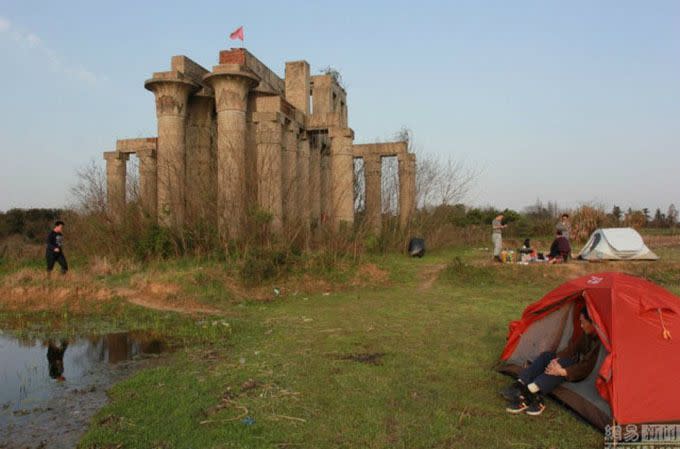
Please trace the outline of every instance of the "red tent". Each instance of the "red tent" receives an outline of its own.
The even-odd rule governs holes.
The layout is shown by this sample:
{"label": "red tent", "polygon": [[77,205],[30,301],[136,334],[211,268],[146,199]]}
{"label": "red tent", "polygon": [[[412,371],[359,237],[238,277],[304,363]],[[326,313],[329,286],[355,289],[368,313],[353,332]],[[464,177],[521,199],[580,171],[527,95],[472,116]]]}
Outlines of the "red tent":
{"label": "red tent", "polygon": [[500,358],[505,362],[499,371],[515,374],[528,362],[544,351],[561,349],[581,334],[578,318],[580,310],[585,304],[603,344],[596,367],[588,378],[576,383],[565,382],[553,394],[597,426],[603,428],[615,419],[618,424],[680,422],[680,299],[666,290],[648,281],[621,273],[599,273],[582,277],[565,283],[525,309],[520,320],[511,322],[507,344]]}

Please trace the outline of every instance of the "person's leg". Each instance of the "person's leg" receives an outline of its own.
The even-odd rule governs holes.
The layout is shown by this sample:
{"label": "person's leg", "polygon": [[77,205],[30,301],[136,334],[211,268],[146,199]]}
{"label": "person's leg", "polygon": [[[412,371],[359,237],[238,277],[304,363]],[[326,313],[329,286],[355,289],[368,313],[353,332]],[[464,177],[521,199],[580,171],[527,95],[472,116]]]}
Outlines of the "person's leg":
{"label": "person's leg", "polygon": [[53,253],[48,251],[47,253],[46,251],[46,264],[48,276],[50,274],[53,269],[54,265],[56,261]]}
{"label": "person's leg", "polygon": [[500,260],[500,256],[502,244],[502,238],[500,234],[494,233],[493,235],[492,233],[493,251],[493,256],[498,260]]}
{"label": "person's leg", "polygon": [[61,253],[58,254],[57,261],[61,268],[61,273],[65,275],[68,270],[68,265],[65,256]]}
{"label": "person's leg", "polygon": [[517,384],[510,387],[517,390],[513,398],[509,390],[501,392],[505,397],[510,399],[510,403],[506,409],[508,413],[518,414],[523,412],[529,408],[532,394],[528,388],[530,384],[533,385],[534,380],[544,374],[546,368],[549,364],[551,360],[555,358],[555,352],[544,352],[537,356],[530,365],[522,370],[519,374]]}
{"label": "person's leg", "polygon": [[[525,411],[528,415],[537,416],[541,414],[546,409],[543,399],[543,395],[551,393],[558,386],[566,381],[566,377],[549,375],[544,373],[535,378],[533,382],[526,387],[529,393],[527,398],[528,406]],[[575,362],[571,359],[559,359],[558,361],[563,368],[570,366]]]}
{"label": "person's leg", "polygon": [[550,361],[556,357],[555,353],[551,351],[547,351],[542,353],[527,367],[520,372],[518,378],[524,385],[528,385],[534,381],[538,377],[543,374]]}

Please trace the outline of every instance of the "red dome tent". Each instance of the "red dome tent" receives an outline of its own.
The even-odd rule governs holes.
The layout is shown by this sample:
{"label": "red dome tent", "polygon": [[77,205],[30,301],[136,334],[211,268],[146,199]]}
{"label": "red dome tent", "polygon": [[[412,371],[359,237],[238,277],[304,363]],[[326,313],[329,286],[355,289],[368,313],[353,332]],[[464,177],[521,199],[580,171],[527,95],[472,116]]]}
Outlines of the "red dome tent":
{"label": "red dome tent", "polygon": [[563,349],[571,339],[579,338],[581,331],[578,319],[581,307],[586,306],[603,344],[596,367],[587,379],[577,383],[565,382],[552,393],[599,428],[603,428],[614,419],[619,424],[680,422],[680,299],[664,289],[648,281],[621,273],[601,273],[582,277],[565,283],[525,309],[520,320],[511,322],[507,344],[501,356],[501,372],[516,374],[523,366],[544,351]]}

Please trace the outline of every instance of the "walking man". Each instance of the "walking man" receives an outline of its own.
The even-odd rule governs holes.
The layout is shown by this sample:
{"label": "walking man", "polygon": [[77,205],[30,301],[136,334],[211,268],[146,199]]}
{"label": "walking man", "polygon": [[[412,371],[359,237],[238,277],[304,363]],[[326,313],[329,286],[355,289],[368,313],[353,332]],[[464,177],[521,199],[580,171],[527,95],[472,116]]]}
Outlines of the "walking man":
{"label": "walking man", "polygon": [[61,269],[61,273],[65,275],[68,270],[68,265],[63,252],[63,235],[62,233],[64,225],[64,221],[56,221],[53,229],[49,234],[47,238],[46,255],[47,271],[49,276],[53,268],[55,263],[59,264]]}
{"label": "walking man", "polygon": [[496,261],[501,262],[500,256],[502,248],[502,229],[508,226],[501,223],[505,215],[499,213],[492,222],[492,234],[493,252],[493,256]]}

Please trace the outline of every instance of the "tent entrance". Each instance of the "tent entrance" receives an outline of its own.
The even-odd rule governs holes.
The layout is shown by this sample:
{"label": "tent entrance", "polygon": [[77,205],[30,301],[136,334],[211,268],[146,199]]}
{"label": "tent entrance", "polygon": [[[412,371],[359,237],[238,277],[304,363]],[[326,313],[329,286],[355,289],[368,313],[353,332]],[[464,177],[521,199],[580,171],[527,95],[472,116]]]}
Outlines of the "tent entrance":
{"label": "tent entrance", "polygon": [[[504,364],[498,369],[501,373],[516,375],[542,352],[549,351],[559,352],[567,347],[575,332],[574,324],[578,317],[574,315],[580,311],[576,300],[583,297],[576,294],[556,304],[557,308],[551,313],[533,323],[523,334],[515,350]],[[565,382],[552,393],[553,395],[597,427],[603,430],[606,425],[611,423],[611,412],[609,404],[599,395],[595,385],[600,367],[608,353],[602,344],[596,366],[587,378],[579,382]]]}

